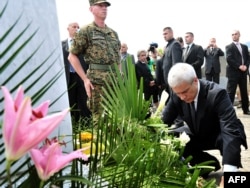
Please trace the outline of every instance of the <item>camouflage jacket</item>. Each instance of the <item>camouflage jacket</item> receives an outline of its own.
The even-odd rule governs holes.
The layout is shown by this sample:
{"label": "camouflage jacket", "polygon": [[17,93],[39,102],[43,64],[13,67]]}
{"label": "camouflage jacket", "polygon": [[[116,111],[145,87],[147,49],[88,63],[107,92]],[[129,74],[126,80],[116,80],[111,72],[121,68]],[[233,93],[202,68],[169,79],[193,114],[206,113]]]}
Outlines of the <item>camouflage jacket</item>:
{"label": "camouflage jacket", "polygon": [[117,63],[117,65],[120,61],[120,52],[119,54],[120,46],[120,42],[118,36],[118,35],[115,31],[108,27],[102,28],[98,27],[94,22],[92,23],[82,27],[81,28],[77,33],[74,38],[74,41],[70,50],[71,53],[78,55],[80,54],[84,55],[85,62],[88,64],[112,64]]}

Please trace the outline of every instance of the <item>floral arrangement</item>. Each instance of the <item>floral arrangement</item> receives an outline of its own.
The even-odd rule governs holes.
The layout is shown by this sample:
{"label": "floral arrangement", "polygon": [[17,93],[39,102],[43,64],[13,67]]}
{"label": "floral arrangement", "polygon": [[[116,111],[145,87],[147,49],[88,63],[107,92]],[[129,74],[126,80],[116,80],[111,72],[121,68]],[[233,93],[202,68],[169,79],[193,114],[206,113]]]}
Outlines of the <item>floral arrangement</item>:
{"label": "floral arrangement", "polygon": [[[90,147],[89,174],[89,179],[98,187],[104,187],[108,185],[110,187],[139,187],[143,188],[166,187],[193,187],[207,187],[211,188],[216,187],[214,179],[207,181],[199,176],[202,170],[212,170],[208,163],[199,164],[198,166],[190,166],[189,162],[192,157],[184,159],[182,155],[186,144],[189,140],[189,136],[184,133],[177,137],[168,133],[169,131],[165,124],[161,120],[161,113],[168,95],[163,94],[156,113],[149,112],[150,104],[143,99],[141,82],[138,87],[135,78],[134,66],[128,62],[128,75],[120,75],[118,71],[110,78],[112,85],[104,89],[104,94],[102,104],[105,110],[103,114],[98,118],[98,122],[92,126],[93,139],[89,142]],[[149,118],[145,119],[149,113],[151,113]]]}
{"label": "floral arrangement", "polygon": [[[57,172],[61,170],[64,166],[73,160],[80,158],[87,161],[88,157],[81,152],[87,148],[80,149],[68,154],[62,154],[61,144],[58,140],[54,138],[50,140],[48,138],[49,134],[57,127],[69,111],[69,108],[62,111],[51,115],[47,115],[49,105],[49,101],[45,101],[36,108],[32,108],[31,103],[31,99],[28,97],[24,97],[24,92],[22,87],[19,88],[14,99],[12,97],[9,91],[6,87],[2,86],[1,88],[4,95],[4,105],[3,128],[2,126],[6,161],[6,169],[8,181],[8,187],[12,187],[11,174],[10,168],[13,162],[15,162],[26,154],[29,153],[35,165],[39,177],[41,181],[39,187],[43,187],[45,181],[46,181]],[[42,141],[45,141],[43,145],[39,147]]]}

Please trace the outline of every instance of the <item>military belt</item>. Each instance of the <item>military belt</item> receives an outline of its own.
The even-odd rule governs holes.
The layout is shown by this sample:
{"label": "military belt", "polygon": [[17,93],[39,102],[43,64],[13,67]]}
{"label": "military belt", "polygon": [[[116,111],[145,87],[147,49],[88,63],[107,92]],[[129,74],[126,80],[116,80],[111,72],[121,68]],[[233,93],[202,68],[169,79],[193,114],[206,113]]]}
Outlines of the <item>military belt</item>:
{"label": "military belt", "polygon": [[111,67],[111,70],[115,70],[115,66],[114,65],[116,64],[110,64],[112,65],[106,64],[89,64],[89,69],[92,70],[105,70],[109,71]]}

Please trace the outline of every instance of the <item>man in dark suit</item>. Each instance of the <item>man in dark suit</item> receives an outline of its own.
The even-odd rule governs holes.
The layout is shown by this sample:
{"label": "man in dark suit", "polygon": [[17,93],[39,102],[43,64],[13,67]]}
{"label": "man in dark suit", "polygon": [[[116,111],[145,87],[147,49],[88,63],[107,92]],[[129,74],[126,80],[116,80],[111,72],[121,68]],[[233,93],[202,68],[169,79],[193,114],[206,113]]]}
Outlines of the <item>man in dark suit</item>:
{"label": "man in dark suit", "polygon": [[204,48],[205,64],[205,72],[206,80],[207,80],[215,82],[219,84],[220,78],[221,67],[220,62],[220,56],[224,56],[224,52],[219,48],[218,48],[216,44],[216,40],[215,38],[211,38],[208,46],[205,50]]}
{"label": "man in dark suit", "polygon": [[128,47],[126,43],[121,43],[120,56],[121,54],[121,68],[122,72],[127,74],[128,70],[127,69],[127,65],[128,61],[131,61],[132,64],[135,64],[135,59],[133,54],[128,53]]}
{"label": "man in dark suit", "polygon": [[170,93],[170,89],[167,83],[168,83],[167,81],[168,73],[170,69],[175,63],[182,62],[182,51],[183,51],[179,42],[174,38],[174,34],[172,28],[170,27],[165,27],[163,30],[163,35],[166,42],[168,42],[163,54],[162,61],[164,80],[164,81],[166,84],[166,90],[168,93],[168,94]]}
{"label": "man in dark suit", "polygon": [[249,106],[249,101],[247,87],[247,81],[248,69],[250,61],[249,52],[248,53],[248,48],[246,45],[239,43],[240,33],[237,29],[232,32],[232,38],[233,42],[230,44],[226,46],[226,61],[227,59],[226,75],[228,79],[227,86],[227,91],[231,100],[232,103],[234,103],[235,95],[237,87],[238,84],[240,86],[239,87],[241,98],[242,109],[244,114],[249,115],[250,115]]}
{"label": "man in dark suit", "polygon": [[182,62],[185,62],[193,66],[197,75],[198,78],[202,78],[202,73],[201,68],[203,64],[204,60],[204,52],[203,48],[199,45],[197,45],[193,43],[194,39],[194,34],[191,32],[186,32],[185,37],[185,42],[187,46],[184,51],[183,54],[182,58]]}
{"label": "man in dark suit", "polygon": [[190,65],[186,63],[178,63],[171,68],[168,77],[168,82],[173,91],[169,101],[163,110],[162,119],[164,123],[170,126],[179,114],[187,124],[189,131],[190,140],[186,145],[183,156],[186,158],[191,155],[193,157],[190,162],[191,166],[205,161],[212,160],[216,162],[211,164],[217,170],[221,167],[217,159],[203,150],[211,150],[216,149],[220,150],[222,157],[223,171],[237,171],[240,166],[241,168],[241,144],[247,149],[246,137],[243,125],[237,117],[233,106],[225,89],[221,88],[218,84],[197,78],[194,68]]}
{"label": "man in dark suit", "polygon": [[[64,57],[65,71],[67,84],[68,88],[68,92],[69,102],[71,109],[71,115],[72,119],[75,119],[73,121],[77,122],[81,119],[88,118],[90,118],[91,114],[91,113],[87,106],[87,95],[85,89],[84,84],[82,80],[75,71],[68,60],[69,50],[71,42],[71,41],[79,27],[78,23],[70,23],[67,29],[69,34],[69,38],[65,40],[62,41],[63,59]],[[83,56],[78,57],[84,70],[87,71],[88,67],[88,66],[84,61]]]}
{"label": "man in dark suit", "polygon": [[[170,96],[171,90],[168,84],[168,79],[167,81],[169,71],[173,65],[179,62],[182,62],[182,54],[183,50],[179,42],[174,38],[174,34],[172,28],[170,27],[165,27],[163,30],[163,34],[165,41],[167,41],[168,42],[163,55],[162,59],[163,73],[165,85],[165,90]],[[175,119],[175,126],[173,127],[180,127],[184,125],[184,123],[180,117],[177,117],[176,121]],[[169,97],[167,100],[168,101]]]}

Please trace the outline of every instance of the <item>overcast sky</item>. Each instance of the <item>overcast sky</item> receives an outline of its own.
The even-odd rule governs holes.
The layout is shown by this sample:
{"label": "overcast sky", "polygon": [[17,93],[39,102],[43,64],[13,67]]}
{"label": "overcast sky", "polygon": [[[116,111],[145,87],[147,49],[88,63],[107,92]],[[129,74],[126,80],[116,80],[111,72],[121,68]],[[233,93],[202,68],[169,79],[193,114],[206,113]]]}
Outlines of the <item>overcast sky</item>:
{"label": "overcast sky", "polygon": [[[163,0],[109,0],[111,5],[108,9],[108,15],[106,21],[107,25],[117,31],[121,42],[127,42],[129,49],[128,51],[134,54],[140,49],[147,49],[151,42],[157,42],[161,48],[166,44],[163,38],[162,31],[164,27],[169,26],[173,28],[175,37],[181,36],[184,37],[186,31],[194,32],[195,38],[194,42],[205,47],[211,37],[215,37],[217,40],[217,44],[224,50],[226,45],[232,42],[231,38],[231,34],[234,29],[240,30],[241,34],[240,42],[244,43],[250,40],[250,12],[248,2],[247,0]],[[76,21],[81,25],[87,24],[93,21],[93,16],[89,10],[89,0],[56,0],[59,24],[60,35],[61,39],[67,38],[67,27],[68,23]]]}

